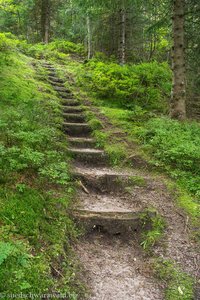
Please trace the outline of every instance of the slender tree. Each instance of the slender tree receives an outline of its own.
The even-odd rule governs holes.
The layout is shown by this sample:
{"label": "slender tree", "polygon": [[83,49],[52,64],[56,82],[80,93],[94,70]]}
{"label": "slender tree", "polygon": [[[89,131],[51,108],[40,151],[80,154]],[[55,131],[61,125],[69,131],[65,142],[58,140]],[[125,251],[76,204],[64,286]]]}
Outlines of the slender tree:
{"label": "slender tree", "polygon": [[41,34],[42,40],[44,43],[48,43],[49,42],[50,26],[50,0],[41,0]]}
{"label": "slender tree", "polygon": [[92,55],[92,43],[91,28],[91,22],[89,14],[88,14],[86,19],[87,23],[87,45],[88,59],[90,59]]}
{"label": "slender tree", "polygon": [[173,23],[173,39],[172,60],[173,78],[173,82],[171,98],[171,117],[176,119],[183,120],[186,118],[186,70],[185,66],[184,33],[184,0],[173,0],[173,18],[172,16]]}
{"label": "slender tree", "polygon": [[120,8],[121,18],[121,31],[120,48],[119,50],[120,54],[120,64],[124,65],[126,61],[126,11],[125,2],[126,1],[122,0],[121,9]]}

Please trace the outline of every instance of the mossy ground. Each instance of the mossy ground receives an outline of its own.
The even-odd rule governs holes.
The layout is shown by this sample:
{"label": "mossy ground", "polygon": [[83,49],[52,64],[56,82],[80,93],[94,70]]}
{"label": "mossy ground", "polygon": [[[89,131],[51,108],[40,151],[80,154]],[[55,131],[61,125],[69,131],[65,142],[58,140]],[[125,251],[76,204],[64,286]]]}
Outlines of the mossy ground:
{"label": "mossy ground", "polygon": [[[0,130],[0,168],[1,172],[0,181],[0,294],[5,300],[12,294],[16,295],[21,293],[26,294],[32,293],[37,295],[48,294],[54,295],[52,299],[56,299],[57,294],[64,295],[69,299],[74,299],[83,294],[84,289],[78,279],[77,274],[79,268],[70,245],[70,241],[76,239],[79,233],[68,214],[74,190],[70,177],[69,156],[67,150],[67,142],[61,131],[62,116],[60,102],[52,88],[45,80],[47,75],[41,64],[32,58],[26,56],[14,47],[8,47],[0,55],[0,65],[1,69],[0,80],[0,109],[1,113]],[[7,38],[5,45],[9,44]]]}

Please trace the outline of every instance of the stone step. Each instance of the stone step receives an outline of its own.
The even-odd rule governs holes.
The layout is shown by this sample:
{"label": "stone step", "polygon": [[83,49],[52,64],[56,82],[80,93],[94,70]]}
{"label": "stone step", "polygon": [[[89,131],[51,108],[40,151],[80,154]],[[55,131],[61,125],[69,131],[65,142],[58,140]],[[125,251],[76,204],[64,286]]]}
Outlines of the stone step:
{"label": "stone step", "polygon": [[78,106],[69,106],[65,105],[67,106],[63,106],[63,112],[66,113],[80,113],[84,111],[84,109],[82,107]]}
{"label": "stone step", "polygon": [[90,190],[96,191],[98,193],[118,193],[125,192],[126,188],[135,187],[145,187],[150,186],[151,182],[150,182],[149,178],[143,176],[138,173],[124,172],[116,171],[111,169],[105,168],[100,169],[94,168],[90,168],[76,167],[74,171],[74,175],[75,179],[78,179]]}
{"label": "stone step", "polygon": [[74,137],[76,138],[68,138],[68,140],[71,146],[75,148],[94,148],[95,146],[95,140],[91,138],[78,138]]}
{"label": "stone step", "polygon": [[64,99],[66,99],[70,96],[68,95],[72,95],[72,92],[66,92],[58,91],[60,97]]}
{"label": "stone step", "polygon": [[46,69],[50,71],[56,71],[56,68],[52,66],[45,66]]}
{"label": "stone step", "polygon": [[108,233],[113,235],[118,234],[128,234],[139,231],[142,225],[141,216],[142,211],[126,211],[128,212],[120,211],[95,211],[79,209],[71,210],[71,215],[77,224],[85,228],[86,233],[91,232],[97,230]]}
{"label": "stone step", "polygon": [[76,162],[80,162],[84,164],[85,165],[95,165],[102,166],[106,165],[107,161],[107,158],[105,152],[102,150],[95,149],[91,148],[81,148],[83,149],[77,148],[70,148],[69,150],[73,157],[75,158]]}
{"label": "stone step", "polygon": [[43,63],[43,68],[48,69],[48,70],[53,68],[51,67],[53,66],[48,65],[44,65]]}
{"label": "stone step", "polygon": [[54,68],[51,64],[47,63],[43,63],[43,67],[46,68],[50,69],[48,68]]}
{"label": "stone step", "polygon": [[51,70],[50,72],[49,70],[48,77],[51,78],[57,78],[57,75],[55,71]]}
{"label": "stone step", "polygon": [[132,211],[138,211],[140,210],[148,207],[148,204],[145,199],[143,202],[143,198],[136,194],[132,194],[124,193],[118,195],[116,194],[100,194],[95,191],[90,191],[81,185],[83,183],[79,181],[77,181],[77,186],[79,187],[79,191],[77,197],[78,197],[76,207],[78,209],[83,209],[87,208],[87,210],[104,211],[117,211],[126,212],[131,210]]}
{"label": "stone step", "polygon": [[48,81],[53,87],[57,86],[60,87],[65,88],[64,83],[65,82],[60,82],[49,80]]}
{"label": "stone step", "polygon": [[71,123],[65,122],[63,125],[64,130],[69,136],[74,137],[88,137],[90,135],[91,131],[91,130],[90,126],[86,123]]}
{"label": "stone step", "polygon": [[85,122],[85,116],[82,114],[66,113],[64,111],[63,116],[66,122],[67,120],[67,122],[80,123]]}
{"label": "stone step", "polygon": [[71,98],[67,99],[62,99],[61,104],[64,106],[68,106],[66,107],[71,106],[79,106],[80,105],[79,101],[78,101],[74,99]]}
{"label": "stone step", "polygon": [[55,85],[57,86],[54,86],[54,90],[60,93],[61,92],[68,93],[66,94],[71,94],[71,91],[68,89],[64,87],[59,86]]}
{"label": "stone step", "polygon": [[54,75],[54,76],[49,75],[48,77],[50,81],[55,83],[59,83],[63,84],[65,82],[63,80]]}

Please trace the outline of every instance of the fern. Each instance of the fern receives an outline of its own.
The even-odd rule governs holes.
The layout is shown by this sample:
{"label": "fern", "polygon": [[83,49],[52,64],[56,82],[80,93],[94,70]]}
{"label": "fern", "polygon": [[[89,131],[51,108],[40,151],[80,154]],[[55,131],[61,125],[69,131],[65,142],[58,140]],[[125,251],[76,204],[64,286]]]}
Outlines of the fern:
{"label": "fern", "polygon": [[2,265],[5,260],[13,253],[14,250],[15,252],[16,247],[12,244],[8,242],[0,242],[0,265]]}

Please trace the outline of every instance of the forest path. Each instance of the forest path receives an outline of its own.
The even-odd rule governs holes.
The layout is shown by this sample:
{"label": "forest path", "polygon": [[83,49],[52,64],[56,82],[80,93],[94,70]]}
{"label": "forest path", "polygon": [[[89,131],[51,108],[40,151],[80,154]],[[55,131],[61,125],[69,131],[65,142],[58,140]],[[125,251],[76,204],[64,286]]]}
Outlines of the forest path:
{"label": "forest path", "polygon": [[[87,300],[148,300],[164,299],[164,286],[152,276],[150,258],[143,252],[138,240],[138,233],[141,228],[141,214],[150,204],[163,211],[171,225],[178,224],[177,232],[172,225],[168,230],[169,236],[168,241],[171,246],[169,250],[179,260],[184,264],[184,259],[188,260],[186,264],[190,270],[193,258],[193,252],[190,259],[184,255],[189,251],[189,242],[182,239],[182,227],[184,230],[184,222],[181,216],[172,213],[173,205],[169,200],[170,194],[163,192],[163,184],[150,176],[142,174],[143,184],[137,183],[137,179],[141,177],[141,173],[138,169],[130,170],[114,170],[110,168],[104,150],[96,148],[91,129],[85,120],[84,110],[78,101],[74,99],[73,93],[64,86],[64,82],[57,77],[55,69],[46,62],[44,66],[49,70],[49,80],[62,99],[64,122],[64,130],[67,135],[69,144],[69,150],[74,158],[74,177],[79,181],[78,200],[75,204],[73,215],[77,223],[85,227],[86,234],[80,239],[75,248],[84,269],[84,279],[91,290]],[[158,247],[157,252],[163,256],[163,249]],[[172,244],[177,240],[177,248]],[[166,208],[159,204],[166,203]]]}

